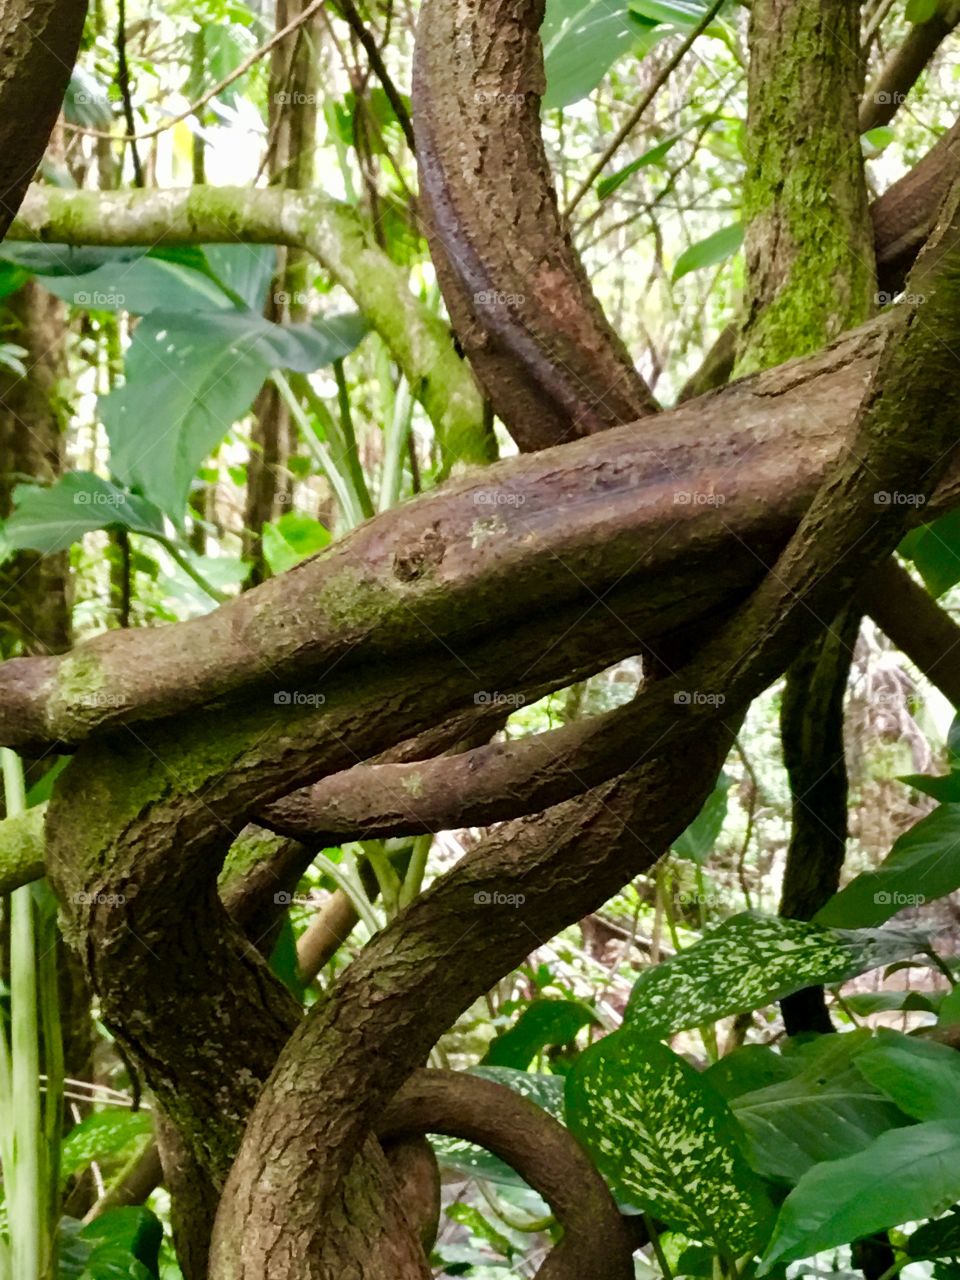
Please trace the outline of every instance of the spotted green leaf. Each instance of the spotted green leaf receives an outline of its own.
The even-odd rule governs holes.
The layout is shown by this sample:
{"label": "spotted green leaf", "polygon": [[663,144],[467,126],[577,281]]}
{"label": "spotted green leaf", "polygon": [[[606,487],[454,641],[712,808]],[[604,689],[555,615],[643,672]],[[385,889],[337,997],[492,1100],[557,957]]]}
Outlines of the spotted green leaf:
{"label": "spotted green leaf", "polygon": [[697,943],[642,974],[633,987],[626,1018],[638,1030],[658,1037],[708,1023],[726,1016],[759,1008],[812,984],[839,983],[868,970],[909,956],[928,945],[928,938],[919,931],[893,928],[854,930],[829,929],[815,924],[744,912],[707,931]]}
{"label": "spotted green leaf", "polygon": [[743,1135],[726,1101],[688,1062],[654,1039],[623,1028],[583,1052],[566,1082],[566,1113],[569,1126],[589,1152],[619,1201],[651,1213],[671,1228],[735,1256],[757,1248],[773,1212],[762,1183],[749,1166],[742,1150]]}

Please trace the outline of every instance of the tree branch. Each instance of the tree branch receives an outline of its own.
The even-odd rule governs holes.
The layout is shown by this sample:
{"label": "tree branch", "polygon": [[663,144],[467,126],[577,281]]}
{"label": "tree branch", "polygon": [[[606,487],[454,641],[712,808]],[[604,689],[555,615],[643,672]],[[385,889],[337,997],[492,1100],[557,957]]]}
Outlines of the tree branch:
{"label": "tree branch", "polygon": [[307,250],[348,294],[386,342],[408,382],[434,424],[446,458],[483,463],[492,457],[490,436],[483,425],[482,404],[470,371],[455,352],[447,326],[411,293],[406,275],[379,247],[360,216],[346,205],[317,194],[276,187],[258,189],[195,187],[184,190],[113,192],[68,191],[34,186],[8,234],[12,239],[109,246],[241,242],[284,245]]}
{"label": "tree branch", "polygon": [[905,38],[884,63],[864,95],[859,110],[859,130],[861,134],[882,125],[889,123],[942,43],[955,28],[960,18],[960,6],[953,0],[940,0],[936,13],[926,22],[912,24]]}

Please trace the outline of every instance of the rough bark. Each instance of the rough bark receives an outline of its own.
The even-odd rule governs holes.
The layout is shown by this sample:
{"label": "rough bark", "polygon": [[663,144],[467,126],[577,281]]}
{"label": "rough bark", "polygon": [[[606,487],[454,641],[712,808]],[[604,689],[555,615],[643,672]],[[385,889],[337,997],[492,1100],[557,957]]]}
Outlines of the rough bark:
{"label": "rough bark", "polygon": [[786,0],[755,0],[751,10],[747,167],[744,184],[747,280],[746,313],[737,368],[741,374],[814,351],[870,313],[876,288],[867,198],[856,122],[857,93],[862,74],[859,51],[859,4],[849,0],[809,3]]}
{"label": "rough bark", "polygon": [[4,53],[0,69],[0,239],[5,234],[40,163],[62,104],[79,46],[87,6],[84,0],[20,0],[4,5],[0,13],[0,46]]}

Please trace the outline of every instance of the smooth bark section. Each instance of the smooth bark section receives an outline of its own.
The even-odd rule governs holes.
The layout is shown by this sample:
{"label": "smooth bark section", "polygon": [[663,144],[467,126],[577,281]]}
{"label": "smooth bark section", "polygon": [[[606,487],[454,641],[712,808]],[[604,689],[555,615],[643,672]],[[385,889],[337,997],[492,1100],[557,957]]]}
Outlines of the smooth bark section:
{"label": "smooth bark section", "polygon": [[5,234],[39,165],[62,105],[80,43],[87,6],[84,0],[18,0],[4,4],[0,10],[0,47],[4,52],[0,67],[0,238]]}
{"label": "smooth bark section", "polygon": [[536,1280],[633,1280],[632,1244],[618,1209],[602,1177],[571,1133],[542,1109],[505,1086],[468,1073],[434,1070],[417,1070],[393,1098],[377,1126],[378,1137],[412,1136],[428,1132],[467,1139],[500,1157],[546,1200],[563,1230],[563,1237],[536,1274]]}
{"label": "smooth bark section", "polygon": [[385,254],[360,216],[344,204],[315,193],[272,188],[258,189],[197,187],[182,190],[111,192],[62,191],[45,187],[33,187],[9,233],[12,239],[113,246],[242,242],[280,245],[307,250],[348,294],[384,340],[432,421],[448,461],[487,462],[494,456],[491,438],[484,425],[481,399],[468,367],[455,351],[447,326],[411,293],[406,273]]}
{"label": "smooth bark section", "polygon": [[655,401],[605,317],[560,218],[554,186],[540,133],[540,100],[545,84],[539,28],[543,17],[543,0],[468,0],[455,6],[444,0],[427,0],[420,12],[413,76],[414,121],[422,205],[431,253],[454,327],[497,413],[523,450],[538,449],[636,419],[657,410]]}

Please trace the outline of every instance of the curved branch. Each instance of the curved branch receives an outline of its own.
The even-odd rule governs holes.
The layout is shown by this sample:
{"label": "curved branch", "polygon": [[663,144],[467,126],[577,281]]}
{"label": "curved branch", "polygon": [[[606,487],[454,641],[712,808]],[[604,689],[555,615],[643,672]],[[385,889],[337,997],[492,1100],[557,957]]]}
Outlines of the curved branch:
{"label": "curved branch", "polygon": [[482,402],[469,370],[455,351],[447,326],[411,293],[407,276],[382,250],[360,216],[344,204],[315,193],[273,187],[256,190],[197,186],[184,190],[116,192],[63,191],[50,187],[32,188],[8,234],[14,239],[88,245],[165,245],[236,242],[285,245],[307,250],[351,297],[388,346],[395,360],[434,424],[447,461],[487,462],[494,456],[490,436],[483,424]]}
{"label": "curved branch", "polygon": [[537,1280],[629,1280],[634,1276],[632,1242],[610,1192],[591,1161],[568,1130],[538,1106],[501,1084],[465,1073],[435,1070],[415,1071],[386,1107],[376,1127],[380,1139],[431,1133],[467,1139],[500,1157],[548,1202],[564,1232],[562,1239],[536,1274]]}
{"label": "curved branch", "polygon": [[262,710],[322,681],[326,697],[363,664],[432,655],[438,670],[447,670],[485,637],[515,637],[515,651],[501,675],[476,680],[470,693],[507,691],[538,651],[523,639],[542,624],[534,614],[581,617],[578,639],[595,643],[596,670],[622,651],[624,637],[610,615],[626,619],[637,650],[648,640],[730,606],[754,584],[789,536],[827,468],[834,464],[865,394],[885,325],[858,332],[804,364],[788,365],[652,419],[642,436],[626,427],[497,466],[372,519],[319,556],[233,600],[207,616],[161,629],[106,633],[59,658],[14,659],[0,665],[0,740],[12,746],[80,742],[93,731],[162,717],[244,692],[245,706],[256,698]]}
{"label": "curved branch", "polygon": [[540,98],[544,87],[543,54],[538,32],[543,16],[542,0],[509,0],[493,5],[474,0],[458,5],[428,0],[420,10],[413,74],[414,121],[423,213],[432,256],[455,329],[495,409],[522,449],[538,449],[655,412],[656,404],[619,339],[606,320],[562,222],[540,131]]}

